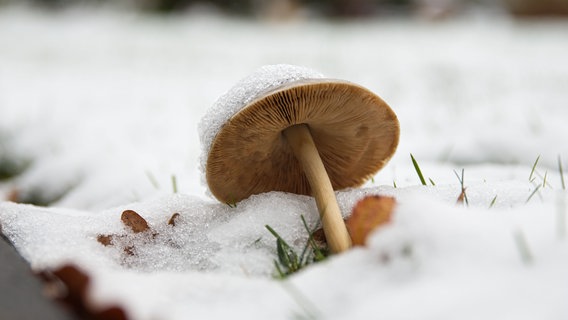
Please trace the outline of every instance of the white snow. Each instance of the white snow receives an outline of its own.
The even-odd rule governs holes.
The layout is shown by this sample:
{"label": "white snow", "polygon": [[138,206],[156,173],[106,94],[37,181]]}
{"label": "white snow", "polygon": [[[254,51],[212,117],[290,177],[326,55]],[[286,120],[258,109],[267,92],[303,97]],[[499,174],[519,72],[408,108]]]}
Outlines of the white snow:
{"label": "white snow", "polygon": [[[300,22],[288,25],[244,21],[194,14],[165,18],[106,11],[71,10],[54,14],[21,8],[0,9],[0,163],[26,164],[22,174],[0,182],[0,197],[5,198],[17,189],[22,197],[40,198],[52,204],[46,207],[0,202],[0,224],[3,232],[36,270],[74,263],[93,276],[92,299],[100,304],[121,303],[133,319],[286,319],[306,317],[328,319],[566,319],[568,290],[568,194],[562,186],[557,156],[568,171],[568,125],[567,21],[512,21],[505,17],[469,17],[437,23],[406,20],[384,20],[346,23]],[[263,65],[282,63],[307,66],[328,76],[358,83],[379,94],[396,112],[401,123],[400,147],[391,162],[363,187],[337,192],[342,213],[348,217],[354,204],[367,194],[394,195],[398,203],[392,222],[373,233],[366,247],[360,247],[309,267],[285,281],[273,280],[276,241],[264,226],[269,225],[299,250],[307,238],[300,219],[303,214],[311,227],[317,225],[317,210],[311,197],[273,192],[248,198],[233,208],[207,197],[199,169],[199,156],[221,121],[204,120],[203,139],[200,143],[198,132],[199,120],[211,110],[217,120],[232,114],[263,87],[240,93],[230,88]],[[144,216],[155,233],[129,234],[119,217],[128,208]],[[408,154],[414,154],[427,180],[432,179],[436,185],[421,186]],[[463,169],[469,206],[455,203],[462,188],[455,174]],[[107,248],[96,241],[97,235],[126,235]],[[218,101],[229,98],[232,91],[235,105],[226,110],[209,109]],[[313,77],[320,74],[302,69],[294,77]],[[181,213],[174,228],[166,223],[173,213]],[[134,245],[135,255],[127,255],[122,248]],[[533,163],[540,154],[539,163],[531,174]],[[179,192],[174,194],[173,175]]]}

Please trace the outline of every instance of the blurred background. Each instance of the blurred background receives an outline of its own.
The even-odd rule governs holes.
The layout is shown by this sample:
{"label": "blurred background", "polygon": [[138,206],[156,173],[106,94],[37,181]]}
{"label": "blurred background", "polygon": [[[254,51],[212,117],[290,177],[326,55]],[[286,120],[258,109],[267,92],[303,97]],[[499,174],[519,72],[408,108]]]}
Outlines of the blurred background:
{"label": "blurred background", "polygon": [[[436,182],[456,182],[452,169],[488,165],[514,167],[520,164],[529,165],[541,154],[540,164],[555,171],[559,155],[568,160],[567,130],[568,106],[568,0],[213,0],[0,0],[0,198],[29,203],[89,209],[102,209],[142,199],[155,194],[171,192],[172,177],[176,177],[180,192],[202,195],[207,194],[199,168],[202,151],[198,130],[200,119],[219,96],[262,65],[285,63],[310,67],[330,77],[344,79],[363,85],[382,97],[396,112],[401,124],[401,140],[397,154],[373,182],[401,186],[416,184],[408,153],[413,153],[425,169],[437,173]],[[508,169],[497,175],[510,176]]]}
{"label": "blurred background", "polygon": [[228,0],[73,0],[0,0],[0,5],[4,4],[25,3],[52,9],[58,9],[70,6],[84,5],[95,6],[112,6],[117,8],[137,10],[156,13],[177,13],[194,10],[205,10],[219,12],[227,14],[260,19],[275,19],[282,20],[298,18],[314,17],[335,18],[339,19],[380,17],[396,15],[401,16],[413,16],[434,19],[445,18],[457,15],[470,10],[485,10],[489,12],[506,12],[516,16],[566,16],[568,12],[568,0],[562,0],[244,0],[238,1]]}

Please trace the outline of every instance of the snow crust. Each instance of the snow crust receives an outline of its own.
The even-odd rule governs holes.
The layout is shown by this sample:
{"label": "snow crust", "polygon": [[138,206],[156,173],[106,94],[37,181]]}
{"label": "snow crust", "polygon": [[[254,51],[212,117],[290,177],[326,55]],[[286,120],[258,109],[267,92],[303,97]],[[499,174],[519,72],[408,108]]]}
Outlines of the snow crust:
{"label": "snow crust", "polygon": [[[568,319],[568,196],[558,162],[567,170],[568,69],[565,21],[511,21],[504,17],[473,18],[435,23],[396,20],[338,24],[303,22],[291,25],[273,25],[194,15],[168,19],[104,11],[48,13],[19,8],[0,9],[0,168],[16,165],[18,173],[0,183],[0,197],[19,196],[49,202],[49,207],[0,202],[0,229],[35,270],[74,263],[93,276],[92,299],[100,305],[120,303],[133,319],[375,319]],[[232,207],[210,200],[201,182],[200,157],[224,121],[257,94],[277,82],[320,75],[306,69],[272,66],[224,93],[252,69],[282,63],[311,66],[329,75],[358,83],[376,92],[389,103],[401,121],[400,149],[388,165],[363,187],[336,192],[340,207],[346,218],[361,197],[376,194],[395,197],[398,203],[392,222],[373,233],[368,245],[333,257],[280,282],[273,279],[276,242],[264,225],[269,225],[298,250],[308,237],[299,218],[305,216],[310,226],[317,226],[317,210],[312,198],[276,192],[253,196]],[[120,215],[126,209],[135,210],[148,221],[153,231],[133,236],[121,223]],[[456,203],[462,188],[457,178],[462,168],[469,205]],[[428,183],[421,186],[408,154],[414,154]],[[105,247],[96,240],[99,235],[117,235],[115,245]],[[175,212],[181,214],[174,227],[166,223]],[[125,253],[124,247],[134,247],[133,255]]]}

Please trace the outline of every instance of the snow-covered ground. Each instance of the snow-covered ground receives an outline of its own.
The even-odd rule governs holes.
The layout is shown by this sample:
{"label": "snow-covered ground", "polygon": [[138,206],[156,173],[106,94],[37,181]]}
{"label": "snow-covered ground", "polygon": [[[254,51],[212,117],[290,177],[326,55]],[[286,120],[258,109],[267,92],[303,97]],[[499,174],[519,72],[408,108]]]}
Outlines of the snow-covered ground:
{"label": "snow-covered ground", "polygon": [[[0,203],[1,230],[35,269],[53,268],[72,261],[94,277],[93,299],[100,303],[120,303],[134,319],[286,319],[308,317],[322,319],[568,319],[568,249],[567,228],[568,194],[563,188],[558,163],[559,155],[568,171],[568,62],[568,21],[514,21],[506,18],[473,16],[448,22],[392,20],[352,23],[298,22],[291,24],[239,21],[204,14],[163,18],[105,11],[74,10],[49,14],[21,8],[0,9],[0,165],[14,164],[25,167],[21,173],[0,183],[0,196],[50,203],[48,208],[4,202]],[[233,208],[209,198],[198,165],[201,149],[196,125],[214,101],[238,81],[264,64],[287,63],[311,67],[330,77],[345,79],[362,85],[379,94],[397,112],[401,125],[401,142],[392,162],[363,187],[337,192],[343,214],[347,217],[356,201],[369,194],[393,195],[398,202],[393,221],[373,234],[367,246],[357,248],[310,267],[284,281],[273,280],[276,243],[264,226],[270,225],[289,241],[300,248],[306,236],[299,216],[305,215],[310,225],[318,223],[315,205],[310,197],[276,193],[253,196]],[[126,209],[136,210],[158,234],[155,238],[131,237],[137,255],[126,255],[120,247],[103,247],[96,239],[99,234],[125,234],[119,215]],[[463,169],[469,206],[455,204],[462,188],[455,173]],[[436,183],[421,186],[408,154],[414,154],[425,176]],[[176,227],[166,223],[174,212],[181,213]],[[175,177],[178,193],[174,193],[171,177]]]}

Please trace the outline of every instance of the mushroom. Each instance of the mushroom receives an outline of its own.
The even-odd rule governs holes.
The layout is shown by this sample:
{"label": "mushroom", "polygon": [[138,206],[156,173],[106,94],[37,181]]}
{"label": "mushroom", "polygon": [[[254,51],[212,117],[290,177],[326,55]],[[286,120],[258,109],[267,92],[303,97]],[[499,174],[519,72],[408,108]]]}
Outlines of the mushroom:
{"label": "mushroom", "polygon": [[235,203],[252,195],[272,191],[280,191],[314,196],[329,248],[336,253],[347,250],[352,244],[333,191],[363,184],[387,163],[398,145],[399,125],[396,115],[382,99],[367,89],[348,81],[325,78],[320,74],[305,68],[287,65],[265,66],[240,83],[219,99],[200,124],[201,137],[204,147],[202,158],[206,181],[212,194],[223,203]]}

